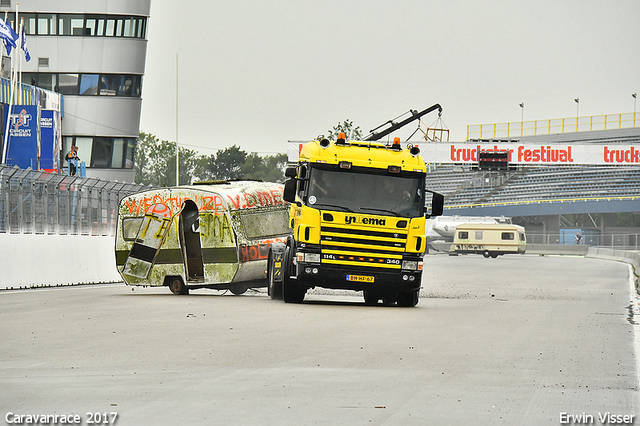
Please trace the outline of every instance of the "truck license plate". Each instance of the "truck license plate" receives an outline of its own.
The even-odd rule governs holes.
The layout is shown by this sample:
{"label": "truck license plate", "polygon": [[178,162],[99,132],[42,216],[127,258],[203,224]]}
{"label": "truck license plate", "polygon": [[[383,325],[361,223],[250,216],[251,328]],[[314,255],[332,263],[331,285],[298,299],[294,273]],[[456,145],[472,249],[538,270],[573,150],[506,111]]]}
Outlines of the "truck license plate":
{"label": "truck license plate", "polygon": [[372,276],[351,275],[350,275],[346,276],[347,281],[367,282],[370,283],[374,282],[374,277]]}

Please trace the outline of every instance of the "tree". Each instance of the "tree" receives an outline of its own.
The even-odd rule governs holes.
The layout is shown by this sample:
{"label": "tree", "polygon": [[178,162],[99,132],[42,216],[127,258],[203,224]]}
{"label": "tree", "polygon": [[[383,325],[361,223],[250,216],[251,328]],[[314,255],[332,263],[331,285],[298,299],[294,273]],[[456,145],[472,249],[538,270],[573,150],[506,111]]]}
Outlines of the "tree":
{"label": "tree", "polygon": [[[154,135],[141,132],[138,139],[135,156],[135,183],[148,184],[155,186],[174,186],[176,183],[175,177],[176,157],[176,146],[175,142],[161,141]],[[195,172],[199,170],[200,163],[199,155],[194,151],[179,146],[179,185],[191,184]]]}
{"label": "tree", "polygon": [[363,137],[362,132],[359,126],[354,127],[353,122],[347,119],[342,123],[338,123],[333,129],[328,131],[328,135],[327,138],[331,140],[336,140],[341,132],[345,133],[346,137],[346,140],[362,140]]}
{"label": "tree", "polygon": [[210,178],[222,180],[240,179],[243,178],[242,167],[247,159],[247,153],[234,144],[233,146],[222,150],[218,150],[215,155],[210,155],[207,167],[207,173]]}
{"label": "tree", "polygon": [[[200,180],[213,180],[253,179],[274,182],[284,182],[284,172],[287,162],[287,154],[281,154],[262,157],[255,153],[248,154],[237,146],[233,146],[222,150],[218,150],[215,155],[206,156],[200,155],[194,150],[179,147],[179,185],[185,185]],[[135,155],[135,182],[155,186],[175,186],[175,142],[161,141],[154,135],[140,132]]]}

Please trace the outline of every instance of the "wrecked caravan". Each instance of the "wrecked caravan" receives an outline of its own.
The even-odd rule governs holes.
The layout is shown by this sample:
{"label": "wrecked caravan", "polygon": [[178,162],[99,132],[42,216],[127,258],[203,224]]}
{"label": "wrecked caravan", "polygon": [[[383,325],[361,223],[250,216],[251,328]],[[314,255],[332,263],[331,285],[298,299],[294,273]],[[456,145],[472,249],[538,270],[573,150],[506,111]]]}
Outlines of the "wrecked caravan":
{"label": "wrecked caravan", "polygon": [[526,239],[524,227],[518,225],[508,224],[466,223],[457,226],[455,231],[454,240],[449,252],[453,254],[472,253],[482,254],[486,258],[495,258],[500,255],[514,253],[525,253],[526,249]]}
{"label": "wrecked caravan", "polygon": [[283,186],[279,184],[251,181],[232,181],[219,183],[156,189],[137,193],[123,198],[119,205],[115,250],[117,268],[125,282],[130,285],[149,286],[168,286],[174,294],[188,294],[189,289],[208,288],[223,290],[228,289],[235,294],[242,294],[249,288],[266,287],[266,261],[270,245],[274,242],[285,242],[291,231],[288,225],[289,206],[282,198]]}

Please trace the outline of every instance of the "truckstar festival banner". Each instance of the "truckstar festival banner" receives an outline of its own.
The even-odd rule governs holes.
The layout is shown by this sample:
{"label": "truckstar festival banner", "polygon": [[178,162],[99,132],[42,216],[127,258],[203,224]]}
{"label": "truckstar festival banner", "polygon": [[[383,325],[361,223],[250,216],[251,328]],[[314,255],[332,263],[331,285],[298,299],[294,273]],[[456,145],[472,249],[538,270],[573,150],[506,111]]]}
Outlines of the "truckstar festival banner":
{"label": "truckstar festival banner", "polygon": [[546,144],[496,143],[492,144],[484,143],[479,144],[466,142],[456,143],[444,142],[446,143],[432,143],[418,144],[421,149],[421,153],[426,163],[478,163],[478,151],[507,151],[509,164],[538,165],[562,165],[581,164],[604,165],[640,165],[640,144],[615,144],[562,143]]}
{"label": "truckstar festival banner", "polygon": [[[596,143],[559,143],[537,144],[513,142],[489,143],[455,142],[440,142],[422,143],[411,143],[420,148],[420,152],[426,163],[459,163],[478,164],[478,151],[508,151],[508,164],[537,165],[569,165],[573,164],[608,165],[640,165],[640,144]],[[292,162],[296,162],[304,142],[289,141],[288,160]],[[405,147],[407,143],[403,142],[401,146]]]}

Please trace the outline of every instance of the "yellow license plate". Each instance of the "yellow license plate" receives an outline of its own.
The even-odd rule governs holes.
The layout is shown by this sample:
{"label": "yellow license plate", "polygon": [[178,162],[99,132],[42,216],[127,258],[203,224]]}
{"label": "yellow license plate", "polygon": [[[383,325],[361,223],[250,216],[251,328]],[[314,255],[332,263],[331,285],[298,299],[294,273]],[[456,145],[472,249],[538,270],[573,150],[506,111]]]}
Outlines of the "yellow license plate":
{"label": "yellow license plate", "polygon": [[346,278],[349,281],[366,282],[370,283],[374,282],[374,277],[372,276],[351,275],[350,275],[347,275]]}

